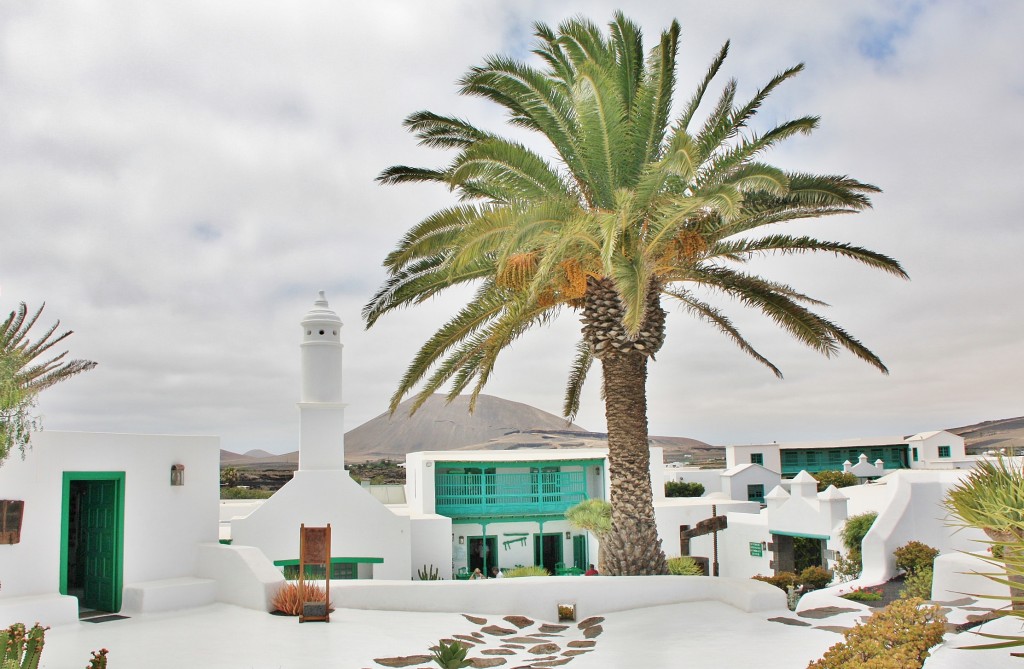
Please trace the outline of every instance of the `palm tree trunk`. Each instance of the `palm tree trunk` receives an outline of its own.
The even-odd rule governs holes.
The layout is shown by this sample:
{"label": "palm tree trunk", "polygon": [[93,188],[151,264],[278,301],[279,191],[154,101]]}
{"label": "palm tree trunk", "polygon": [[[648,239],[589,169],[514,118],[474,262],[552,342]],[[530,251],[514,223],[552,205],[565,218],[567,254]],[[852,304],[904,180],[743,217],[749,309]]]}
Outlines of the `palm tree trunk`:
{"label": "palm tree trunk", "polygon": [[653,510],[646,405],[646,377],[647,357],[638,353],[608,356],[602,359],[602,364],[609,450],[609,470],[611,482],[612,528],[601,540],[603,556],[602,573],[609,575],[643,575],[667,573],[667,564],[658,534]]}

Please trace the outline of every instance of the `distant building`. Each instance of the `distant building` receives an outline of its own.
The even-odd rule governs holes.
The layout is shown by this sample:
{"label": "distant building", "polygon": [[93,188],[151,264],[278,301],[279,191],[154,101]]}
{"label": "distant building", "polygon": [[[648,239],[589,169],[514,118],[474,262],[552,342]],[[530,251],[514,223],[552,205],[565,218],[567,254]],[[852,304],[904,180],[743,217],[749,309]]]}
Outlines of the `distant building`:
{"label": "distant building", "polygon": [[881,460],[880,473],[904,469],[955,469],[972,467],[976,458],[966,456],[963,437],[945,431],[933,431],[906,437],[897,436],[804,442],[777,443],[756,445],[735,445],[726,447],[726,468],[730,469],[744,464],[756,464],[780,473],[784,478],[790,478],[802,471],[812,473],[829,470],[843,471],[845,462],[855,467],[863,454],[869,463],[877,465]]}

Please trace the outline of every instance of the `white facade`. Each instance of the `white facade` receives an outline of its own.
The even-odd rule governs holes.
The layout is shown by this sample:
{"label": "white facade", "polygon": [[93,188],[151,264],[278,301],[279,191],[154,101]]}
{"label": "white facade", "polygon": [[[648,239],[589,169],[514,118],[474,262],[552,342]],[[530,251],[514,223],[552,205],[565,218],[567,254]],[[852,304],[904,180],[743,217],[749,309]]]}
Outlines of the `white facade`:
{"label": "white facade", "polygon": [[763,502],[765,494],[781,483],[781,475],[777,472],[756,464],[746,464],[727,469],[721,473],[721,492],[732,500]]}
{"label": "white facade", "polygon": [[745,464],[759,464],[771,471],[782,472],[780,451],[778,443],[759,445],[734,445],[726,446],[726,470]]}
{"label": "white facade", "polygon": [[946,431],[931,431],[917,434],[910,437],[907,441],[911,449],[911,468],[944,469],[957,469],[970,468],[978,458],[966,455],[965,448],[965,441],[962,437]]}
{"label": "white facade", "polygon": [[[25,501],[20,543],[0,546],[0,627],[25,620],[56,624],[78,620],[78,600],[67,593],[76,591],[76,580],[87,577],[74,575],[77,552],[73,535],[87,530],[80,528],[73,511],[77,486],[71,481],[111,480],[123,512],[114,514],[113,543],[95,558],[107,562],[114,580],[114,611],[137,584],[196,575],[200,543],[217,541],[219,474],[219,439],[214,437],[86,433],[45,431],[34,435],[24,461],[14,454],[0,466],[0,498]],[[184,485],[171,485],[171,470],[173,465],[183,465]],[[200,600],[192,605],[214,601],[202,583],[194,582]]]}
{"label": "white facade", "polygon": [[[567,568],[597,563],[598,544],[594,537],[570,525],[562,515],[569,495],[575,501],[593,498],[608,500],[609,483],[607,449],[531,449],[494,451],[486,450],[411,452],[406,459],[406,496],[409,514],[426,518],[444,517],[451,522],[448,549],[451,570],[455,574],[496,566],[501,569],[544,563],[550,570],[558,563]],[[652,446],[650,469],[654,504],[660,528],[662,515],[677,516],[664,496],[663,450]],[[677,523],[669,535],[679,537]],[[414,570],[420,562],[414,559]]]}

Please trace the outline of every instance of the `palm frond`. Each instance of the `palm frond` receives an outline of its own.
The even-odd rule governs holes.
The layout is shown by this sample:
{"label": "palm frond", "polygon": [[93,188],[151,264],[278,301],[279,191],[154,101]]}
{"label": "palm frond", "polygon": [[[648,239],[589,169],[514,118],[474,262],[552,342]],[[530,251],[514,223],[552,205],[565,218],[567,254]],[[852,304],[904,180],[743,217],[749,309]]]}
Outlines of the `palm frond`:
{"label": "palm frond", "polygon": [[751,345],[732,323],[720,310],[705,302],[698,299],[690,292],[680,288],[667,287],[662,289],[662,293],[676,299],[689,314],[713,325],[730,339],[743,351],[759,362],[767,367],[779,378],[783,378],[782,372],[769,360],[757,351]]}
{"label": "palm frond", "polygon": [[569,422],[574,420],[579,411],[582,393],[588,373],[593,363],[593,355],[588,344],[582,340],[576,345],[576,355],[571,367],[563,405],[563,414]]}

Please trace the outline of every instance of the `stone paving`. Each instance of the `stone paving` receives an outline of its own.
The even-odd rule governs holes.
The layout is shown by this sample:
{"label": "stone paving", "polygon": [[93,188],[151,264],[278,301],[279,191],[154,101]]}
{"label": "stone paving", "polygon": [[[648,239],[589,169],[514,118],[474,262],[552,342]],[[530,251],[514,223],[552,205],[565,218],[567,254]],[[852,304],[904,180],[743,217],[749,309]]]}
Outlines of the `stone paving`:
{"label": "stone paving", "polygon": [[[543,669],[567,665],[576,657],[594,651],[598,638],[603,632],[604,617],[592,617],[573,625],[538,623],[528,617],[511,615],[496,619],[463,614],[464,618],[480,629],[466,634],[453,634],[451,638],[441,639],[446,643],[457,641],[469,649],[467,659],[473,668],[506,667],[513,669]],[[374,658],[375,664],[386,667],[415,667],[419,669],[431,669],[431,655],[411,655],[407,656]]]}

